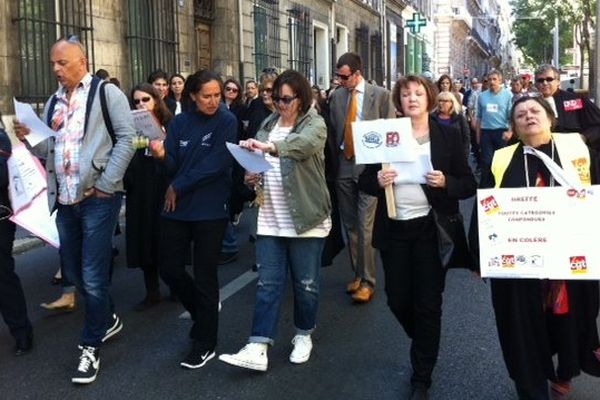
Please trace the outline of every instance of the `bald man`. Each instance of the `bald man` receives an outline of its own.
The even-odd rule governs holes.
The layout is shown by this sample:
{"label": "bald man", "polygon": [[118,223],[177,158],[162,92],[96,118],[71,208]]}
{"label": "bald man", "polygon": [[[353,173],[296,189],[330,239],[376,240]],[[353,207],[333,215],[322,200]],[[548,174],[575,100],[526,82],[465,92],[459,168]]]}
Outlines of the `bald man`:
{"label": "bald man", "polygon": [[[110,84],[102,87],[99,79],[88,72],[84,46],[74,37],[58,40],[51,48],[50,59],[53,72],[59,84],[58,89],[45,106],[44,119],[57,135],[32,148],[34,153],[45,160],[50,211],[58,210],[56,221],[61,245],[60,253],[64,277],[76,285],[85,300],[85,319],[79,345],[80,353],[76,368],[71,379],[73,383],[86,384],[95,381],[100,365],[99,349],[102,343],[119,332],[124,325],[112,310],[112,302],[109,293],[109,274],[112,250],[112,238],[122,201],[123,187],[122,179],[135,150],[131,144],[135,132],[127,98],[118,88]],[[15,120],[15,131],[19,140],[26,141],[29,129]],[[101,91],[105,95],[108,118],[104,119],[101,103]]]}

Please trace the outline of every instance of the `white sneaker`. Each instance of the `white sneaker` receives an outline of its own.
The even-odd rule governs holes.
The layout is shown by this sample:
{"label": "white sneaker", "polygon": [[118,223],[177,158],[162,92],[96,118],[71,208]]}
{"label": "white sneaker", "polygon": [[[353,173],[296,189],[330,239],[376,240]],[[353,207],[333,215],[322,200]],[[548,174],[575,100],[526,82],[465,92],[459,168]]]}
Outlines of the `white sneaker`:
{"label": "white sneaker", "polygon": [[297,335],[293,338],[292,343],[294,346],[289,358],[290,362],[296,364],[300,364],[305,362],[309,360],[311,353],[313,347],[311,337],[310,335]]}
{"label": "white sneaker", "polygon": [[269,346],[265,343],[249,343],[236,354],[223,354],[219,356],[219,360],[220,360],[231,365],[258,371],[266,371],[268,366],[267,347]]}

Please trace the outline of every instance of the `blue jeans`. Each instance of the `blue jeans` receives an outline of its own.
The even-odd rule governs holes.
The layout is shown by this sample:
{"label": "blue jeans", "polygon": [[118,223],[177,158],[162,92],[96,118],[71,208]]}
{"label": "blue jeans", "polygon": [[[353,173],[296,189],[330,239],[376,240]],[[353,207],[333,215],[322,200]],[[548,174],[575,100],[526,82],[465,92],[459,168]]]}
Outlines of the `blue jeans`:
{"label": "blue jeans", "polygon": [[77,287],[84,299],[86,312],[83,329],[81,333],[80,344],[90,346],[99,347],[111,321],[112,303],[109,292],[112,251],[112,239],[122,201],[122,194],[118,193],[108,198],[91,197],[73,205],[58,205],[58,210],[56,222],[61,245],[60,252],[64,276]]}
{"label": "blue jeans", "polygon": [[294,291],[294,323],[298,334],[310,334],[315,327],[319,298],[321,255],[326,238],[291,238],[268,236],[258,236],[256,243],[256,254],[259,278],[257,285],[256,300],[253,321],[252,332],[249,342],[273,344],[287,279],[287,271],[289,265]]}
{"label": "blue jeans", "polygon": [[482,182],[488,182],[490,173],[491,165],[494,153],[496,150],[506,146],[507,142],[503,140],[502,135],[508,129],[492,129],[494,130],[481,129],[480,146],[480,160],[481,178]]}

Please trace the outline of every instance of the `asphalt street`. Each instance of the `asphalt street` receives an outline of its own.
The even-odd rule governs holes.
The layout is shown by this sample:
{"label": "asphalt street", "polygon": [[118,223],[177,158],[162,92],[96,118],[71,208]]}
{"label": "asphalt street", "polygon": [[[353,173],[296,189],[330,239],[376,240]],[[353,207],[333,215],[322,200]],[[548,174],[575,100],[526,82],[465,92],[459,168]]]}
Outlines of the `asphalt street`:
{"label": "asphalt street", "polygon": [[[83,317],[82,303],[74,313],[52,314],[40,308],[39,303],[55,299],[60,293],[60,287],[49,285],[58,264],[57,250],[47,247],[31,248],[16,257],[18,272],[22,279],[34,328],[35,346],[31,353],[19,358],[12,356],[14,342],[4,324],[0,324],[0,400],[21,399],[286,399],[408,399],[410,377],[409,340],[386,307],[382,272],[373,302],[365,305],[354,305],[343,289],[351,276],[346,252],[337,257],[333,266],[322,269],[321,304],[317,328],[313,336],[314,348],[310,362],[295,366],[288,361],[293,334],[292,298],[288,290],[275,345],[269,352],[269,370],[265,373],[255,373],[229,366],[215,359],[199,370],[184,370],[178,365],[189,349],[188,331],[191,321],[179,318],[183,310],[181,306],[166,299],[154,308],[143,312],[134,312],[134,306],[145,295],[141,270],[125,268],[124,239],[122,234],[115,240],[122,253],[116,259],[112,291],[118,313],[124,322],[124,330],[102,348],[100,373],[95,383],[85,386],[76,386],[70,383],[70,374],[76,368],[78,354],[77,345]],[[443,328],[440,354],[430,394],[432,399],[448,400],[467,399],[515,399],[511,382],[506,372],[498,343],[488,285],[465,270],[452,270],[448,273],[444,301]],[[255,275],[250,269],[254,259],[254,246],[248,242],[249,216],[246,212],[239,227],[240,255],[238,261],[219,267],[223,307],[220,316],[218,354],[236,352],[244,345],[249,334],[254,302]],[[588,400],[599,399],[600,380],[581,375],[574,382],[574,390],[568,399]],[[163,285],[162,292],[167,297],[169,291]],[[464,204],[467,211],[471,202]]]}

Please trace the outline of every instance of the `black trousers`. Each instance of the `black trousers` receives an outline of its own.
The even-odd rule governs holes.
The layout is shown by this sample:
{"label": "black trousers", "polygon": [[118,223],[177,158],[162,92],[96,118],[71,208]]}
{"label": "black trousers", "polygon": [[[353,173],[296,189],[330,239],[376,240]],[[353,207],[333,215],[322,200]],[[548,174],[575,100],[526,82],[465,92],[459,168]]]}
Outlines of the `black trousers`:
{"label": "black trousers", "polygon": [[548,385],[547,381],[538,383],[537,387],[524,387],[516,383],[515,382],[515,386],[519,400],[550,400],[550,397],[548,389]]}
{"label": "black trousers", "polygon": [[[194,221],[183,221],[161,218],[160,274],[162,278],[190,313],[194,322],[189,337],[206,349],[214,349],[217,343],[219,290],[217,270],[221,246],[227,224],[229,219]],[[186,256],[191,242],[194,242],[193,265],[193,277],[185,271]]]}
{"label": "black trousers", "polygon": [[12,255],[13,243],[16,229],[15,224],[7,220],[2,220],[0,223],[0,311],[4,320],[8,326],[11,333],[15,339],[20,340],[32,334],[32,327],[27,315],[27,311],[24,293],[19,278],[15,272],[15,263]]}
{"label": "black trousers", "polygon": [[442,303],[442,295],[445,284],[445,270],[442,266],[438,253],[437,242],[437,235],[433,219],[431,215],[406,221],[389,221],[390,228],[388,233],[390,241],[388,248],[380,251],[385,273],[385,289],[389,307],[408,335],[412,340],[410,353],[413,370],[411,381],[413,386],[430,387],[432,373],[438,357],[441,327]]}

